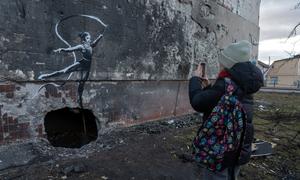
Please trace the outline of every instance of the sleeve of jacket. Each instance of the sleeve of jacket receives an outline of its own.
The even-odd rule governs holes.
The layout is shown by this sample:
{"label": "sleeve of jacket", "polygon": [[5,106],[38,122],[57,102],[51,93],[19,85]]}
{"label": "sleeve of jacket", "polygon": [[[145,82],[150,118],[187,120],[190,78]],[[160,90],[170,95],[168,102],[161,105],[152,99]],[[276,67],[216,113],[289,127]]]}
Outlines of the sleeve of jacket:
{"label": "sleeve of jacket", "polygon": [[225,83],[223,79],[217,79],[214,85],[210,86],[206,88],[202,88],[202,82],[200,78],[198,77],[192,77],[189,82],[189,95],[190,103],[194,110],[198,111],[199,112],[210,112],[217,104],[219,100],[224,93],[225,89]]}

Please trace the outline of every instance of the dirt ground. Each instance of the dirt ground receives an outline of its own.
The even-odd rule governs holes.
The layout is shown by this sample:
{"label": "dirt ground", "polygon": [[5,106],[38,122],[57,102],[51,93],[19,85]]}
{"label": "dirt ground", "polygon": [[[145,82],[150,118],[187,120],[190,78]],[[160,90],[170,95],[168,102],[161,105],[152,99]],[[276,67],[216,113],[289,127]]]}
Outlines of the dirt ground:
{"label": "dirt ground", "polygon": [[[0,179],[95,179],[99,180],[116,179],[128,179],[132,180],[147,179],[168,179],[189,180],[201,179],[201,170],[195,163],[189,162],[184,162],[180,155],[190,152],[190,145],[200,123],[198,114],[191,116],[187,116],[176,119],[168,119],[157,122],[153,122],[107,133],[99,137],[97,141],[78,149],[54,148],[44,141],[37,143],[34,149],[39,154],[35,159],[25,166],[13,167],[0,171]],[[266,179],[300,179],[300,110],[300,95],[286,94],[258,93],[255,97],[255,115],[254,120],[256,132],[256,138],[266,140],[276,144],[273,154],[274,155],[252,159],[250,163],[242,167],[239,179],[245,180]]]}

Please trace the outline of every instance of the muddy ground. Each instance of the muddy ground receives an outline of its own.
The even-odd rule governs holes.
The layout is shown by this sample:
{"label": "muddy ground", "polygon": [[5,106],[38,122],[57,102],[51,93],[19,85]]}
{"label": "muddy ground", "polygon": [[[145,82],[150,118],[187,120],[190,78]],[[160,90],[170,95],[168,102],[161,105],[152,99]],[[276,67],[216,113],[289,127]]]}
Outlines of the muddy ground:
{"label": "muddy ground", "polygon": [[[78,149],[54,148],[45,140],[35,143],[30,144],[31,149],[34,154],[34,158],[25,165],[21,166],[9,167],[0,172],[0,179],[96,179],[100,180],[113,179],[178,179],[178,180],[201,179],[201,169],[195,164],[191,162],[185,162],[181,157],[182,154],[190,152],[190,145],[200,123],[199,114],[181,117],[177,119],[168,119],[119,130],[114,131],[101,135],[98,140]],[[242,168],[239,179],[249,180],[262,179],[300,179],[300,113],[300,95],[285,94],[260,93],[255,96],[256,100],[255,107],[255,118],[256,138],[267,140],[276,144],[272,155],[267,157],[253,158],[250,163]]]}

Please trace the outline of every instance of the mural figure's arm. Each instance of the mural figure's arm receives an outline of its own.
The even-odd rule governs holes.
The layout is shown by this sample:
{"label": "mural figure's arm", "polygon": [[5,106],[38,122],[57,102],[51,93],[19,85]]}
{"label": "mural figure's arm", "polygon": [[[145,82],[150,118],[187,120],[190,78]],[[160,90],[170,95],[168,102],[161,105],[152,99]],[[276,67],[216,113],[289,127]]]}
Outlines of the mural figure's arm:
{"label": "mural figure's arm", "polygon": [[91,47],[96,47],[98,43],[101,39],[103,36],[103,34],[101,34],[91,43]]}
{"label": "mural figure's arm", "polygon": [[107,25],[104,25],[104,31],[101,33],[103,34],[101,34],[91,43],[91,47],[93,47],[97,46],[98,42],[100,41],[103,36],[104,32],[106,31]]}
{"label": "mural figure's arm", "polygon": [[74,46],[69,48],[61,48],[54,50],[55,54],[56,52],[60,53],[61,51],[66,52],[71,52],[78,51],[83,49],[83,46],[81,45],[76,45],[78,46]]}

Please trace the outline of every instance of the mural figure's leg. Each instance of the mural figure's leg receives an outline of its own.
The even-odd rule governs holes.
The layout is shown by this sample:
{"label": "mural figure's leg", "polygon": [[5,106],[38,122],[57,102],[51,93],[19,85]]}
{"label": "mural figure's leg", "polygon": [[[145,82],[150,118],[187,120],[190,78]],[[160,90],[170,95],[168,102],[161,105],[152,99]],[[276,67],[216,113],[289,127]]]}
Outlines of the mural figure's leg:
{"label": "mural figure's leg", "polygon": [[62,75],[63,74],[72,73],[70,72],[78,71],[76,70],[80,67],[80,63],[78,62],[75,63],[61,70],[53,72],[54,73],[44,74],[40,75],[38,78],[39,80],[43,80],[47,78],[58,76]]}
{"label": "mural figure's leg", "polygon": [[84,89],[85,83],[88,79],[89,75],[89,71],[81,71],[81,80],[79,81],[78,92],[78,102],[81,108],[83,108],[82,100],[82,96]]}
{"label": "mural figure's leg", "polygon": [[82,96],[84,89],[85,82],[86,82],[89,76],[89,71],[82,71],[80,72],[81,74],[81,78],[79,82],[78,91],[78,102],[80,106],[81,110],[83,125],[83,129],[85,136],[87,132],[86,128],[86,125],[84,113],[83,110],[84,112],[82,101]]}

